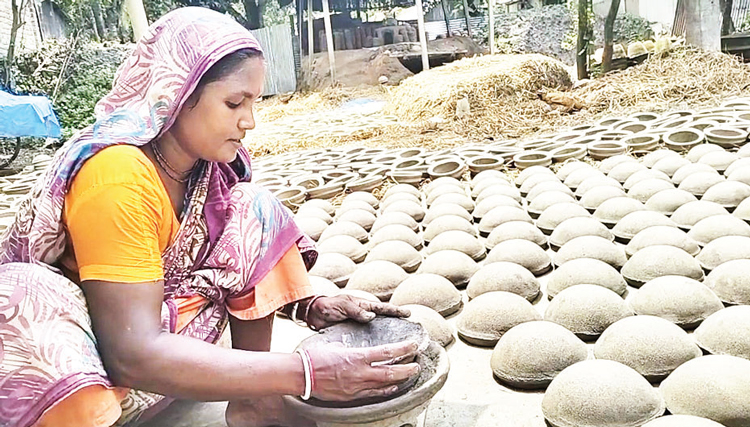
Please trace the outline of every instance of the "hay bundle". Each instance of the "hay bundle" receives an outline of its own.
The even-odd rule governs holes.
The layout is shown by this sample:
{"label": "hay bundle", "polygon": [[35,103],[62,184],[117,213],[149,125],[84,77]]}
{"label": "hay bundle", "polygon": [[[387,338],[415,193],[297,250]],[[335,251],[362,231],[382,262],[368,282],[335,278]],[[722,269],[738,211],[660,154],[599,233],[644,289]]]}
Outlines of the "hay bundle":
{"label": "hay bundle", "polygon": [[562,62],[542,55],[531,54],[529,55],[496,55],[463,59],[419,74],[404,81],[393,91],[389,111],[403,119],[413,121],[424,120],[437,116],[445,118],[453,118],[456,112],[457,103],[464,98],[468,99],[471,113],[469,117],[481,117],[483,112],[501,110],[522,100],[537,98],[537,93],[545,88],[568,89],[572,86],[571,79]]}

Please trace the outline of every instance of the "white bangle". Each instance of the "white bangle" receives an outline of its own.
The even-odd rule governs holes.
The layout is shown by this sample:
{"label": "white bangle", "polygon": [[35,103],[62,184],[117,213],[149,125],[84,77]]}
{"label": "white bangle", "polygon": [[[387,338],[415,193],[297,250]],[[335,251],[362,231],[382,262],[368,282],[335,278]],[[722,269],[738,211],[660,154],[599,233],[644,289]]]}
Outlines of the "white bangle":
{"label": "white bangle", "polygon": [[309,356],[305,350],[297,348],[295,351],[300,357],[302,361],[304,373],[305,381],[305,387],[304,394],[299,397],[306,401],[306,400],[310,399],[312,391],[312,377],[311,366]]}
{"label": "white bangle", "polygon": [[293,305],[291,313],[290,318],[293,322],[299,326],[306,327],[307,327],[307,324],[297,318],[297,315],[299,307],[299,302],[295,302]]}

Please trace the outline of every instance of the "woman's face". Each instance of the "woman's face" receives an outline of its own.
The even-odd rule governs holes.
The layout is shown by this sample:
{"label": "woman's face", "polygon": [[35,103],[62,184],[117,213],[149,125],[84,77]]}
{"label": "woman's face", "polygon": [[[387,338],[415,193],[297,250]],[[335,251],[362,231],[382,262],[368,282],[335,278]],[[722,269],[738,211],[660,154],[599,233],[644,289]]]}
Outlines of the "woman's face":
{"label": "woman's face", "polygon": [[176,141],[186,154],[196,159],[227,163],[234,160],[246,131],[255,128],[253,110],[255,101],[262,95],[265,70],[262,58],[248,58],[232,73],[220,80],[205,85],[196,104],[192,96],[186,102],[171,128],[167,131]]}

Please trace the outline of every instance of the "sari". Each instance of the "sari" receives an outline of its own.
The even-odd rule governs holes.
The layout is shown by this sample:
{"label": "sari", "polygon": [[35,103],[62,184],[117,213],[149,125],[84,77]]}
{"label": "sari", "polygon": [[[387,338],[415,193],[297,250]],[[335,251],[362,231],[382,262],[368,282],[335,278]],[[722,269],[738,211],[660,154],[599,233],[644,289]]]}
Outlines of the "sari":
{"label": "sari", "polygon": [[[135,47],[133,54],[119,67],[112,91],[95,105],[96,122],[71,138],[56,154],[51,165],[19,207],[14,224],[8,228],[0,240],[0,426],[32,427],[51,408],[76,392],[93,385],[114,389],[99,356],[84,296],[79,286],[67,279],[55,265],[65,250],[66,234],[61,218],[66,191],[85,161],[103,149],[116,144],[143,145],[165,133],[207,69],[229,53],[246,48],[261,50],[257,41],[245,28],[224,15],[203,8],[189,7],[172,11],[153,24]],[[308,270],[318,257],[311,242],[294,223],[291,212],[267,191],[250,183],[250,155],[242,148],[230,165],[200,161],[190,178],[185,206],[175,241],[161,254],[164,273],[164,297],[161,313],[163,330],[215,344],[228,322],[229,310],[251,306],[255,289],[292,249],[298,250]],[[148,417],[148,413],[164,407],[169,399],[153,393],[129,389],[121,404],[121,414],[117,426]],[[177,332],[177,307],[174,299],[199,295],[209,301],[189,323]],[[310,286],[301,286],[288,294],[282,304],[313,295]],[[267,306],[254,309],[252,318],[266,317],[281,306]]]}

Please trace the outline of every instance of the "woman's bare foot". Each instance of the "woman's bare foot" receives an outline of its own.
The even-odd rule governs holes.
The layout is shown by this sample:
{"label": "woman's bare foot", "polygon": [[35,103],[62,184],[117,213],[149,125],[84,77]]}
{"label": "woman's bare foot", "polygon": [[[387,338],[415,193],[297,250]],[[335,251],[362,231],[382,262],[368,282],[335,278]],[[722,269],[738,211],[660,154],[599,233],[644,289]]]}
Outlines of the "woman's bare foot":
{"label": "woman's bare foot", "polygon": [[285,406],[284,402],[280,396],[268,396],[257,399],[237,402],[229,402],[226,410],[225,417],[228,427],[270,427],[274,426],[287,427],[316,427],[316,423],[299,416]]}

